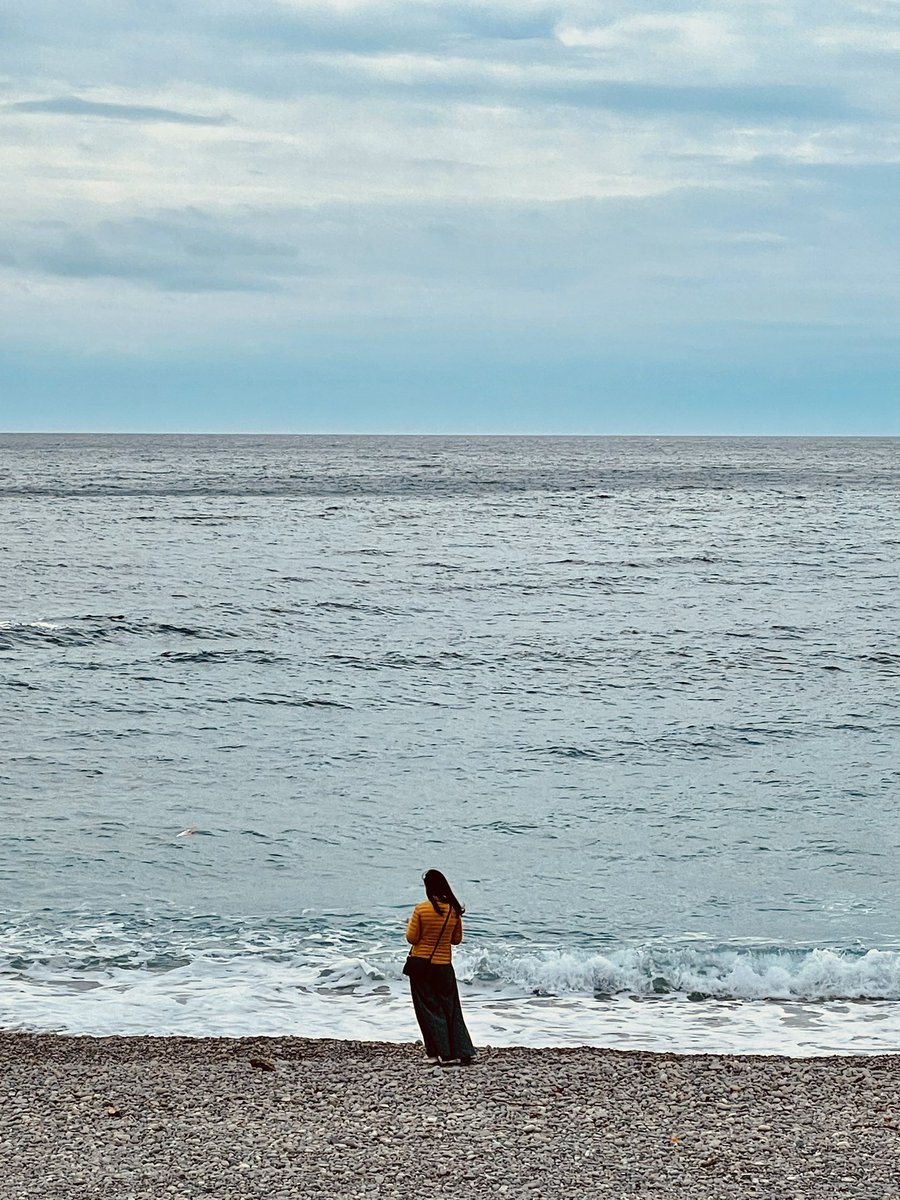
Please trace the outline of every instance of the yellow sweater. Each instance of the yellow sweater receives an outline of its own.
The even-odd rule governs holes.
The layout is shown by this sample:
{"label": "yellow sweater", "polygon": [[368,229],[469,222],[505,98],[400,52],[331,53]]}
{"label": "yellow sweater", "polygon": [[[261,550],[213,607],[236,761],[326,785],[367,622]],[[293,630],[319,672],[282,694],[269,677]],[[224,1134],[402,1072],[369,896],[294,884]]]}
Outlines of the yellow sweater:
{"label": "yellow sweater", "polygon": [[441,903],[442,912],[438,915],[429,899],[416,905],[407,925],[406,938],[413,948],[411,952],[413,956],[427,958],[431,955],[432,948],[436,947],[431,960],[435,965],[445,965],[451,963],[452,953],[451,946],[460,944],[463,937],[462,920],[452,909],[442,936],[441,932],[448,910],[446,903]]}

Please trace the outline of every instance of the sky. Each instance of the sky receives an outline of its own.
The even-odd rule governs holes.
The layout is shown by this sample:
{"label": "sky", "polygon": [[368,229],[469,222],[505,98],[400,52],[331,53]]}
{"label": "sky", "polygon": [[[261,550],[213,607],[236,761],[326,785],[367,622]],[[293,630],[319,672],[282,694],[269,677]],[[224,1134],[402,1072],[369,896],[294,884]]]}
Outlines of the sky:
{"label": "sky", "polygon": [[900,6],[893,0],[715,0],[711,3],[559,0],[32,0],[0,8],[0,430],[857,435],[900,435],[900,203]]}

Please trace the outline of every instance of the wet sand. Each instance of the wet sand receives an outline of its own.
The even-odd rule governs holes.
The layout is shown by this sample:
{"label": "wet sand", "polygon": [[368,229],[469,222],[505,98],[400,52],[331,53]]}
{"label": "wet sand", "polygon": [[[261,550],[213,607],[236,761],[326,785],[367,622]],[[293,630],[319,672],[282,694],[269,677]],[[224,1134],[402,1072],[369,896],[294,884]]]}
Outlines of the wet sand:
{"label": "wet sand", "polygon": [[900,1056],[806,1059],[648,1054],[587,1048],[482,1050],[472,1068],[440,1069],[423,1065],[421,1047],[305,1039],[87,1038],[0,1032],[0,1194],[4,1200],[177,1200],[207,1196],[283,1200],[307,1197],[445,1197],[451,1200],[481,1200],[486,1196],[634,1200],[771,1198],[775,1200],[900,1200]]}

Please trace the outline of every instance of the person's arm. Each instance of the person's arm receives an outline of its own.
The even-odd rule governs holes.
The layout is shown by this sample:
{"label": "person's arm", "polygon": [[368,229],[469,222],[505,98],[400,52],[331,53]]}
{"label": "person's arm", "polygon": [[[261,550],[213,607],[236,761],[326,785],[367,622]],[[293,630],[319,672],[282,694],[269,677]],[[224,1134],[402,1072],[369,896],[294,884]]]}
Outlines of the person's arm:
{"label": "person's arm", "polygon": [[421,919],[417,909],[415,909],[407,924],[406,933],[406,939],[410,944],[414,946],[418,944],[422,937]]}
{"label": "person's arm", "polygon": [[461,917],[457,917],[457,920],[451,936],[451,945],[459,945],[463,939],[463,925]]}

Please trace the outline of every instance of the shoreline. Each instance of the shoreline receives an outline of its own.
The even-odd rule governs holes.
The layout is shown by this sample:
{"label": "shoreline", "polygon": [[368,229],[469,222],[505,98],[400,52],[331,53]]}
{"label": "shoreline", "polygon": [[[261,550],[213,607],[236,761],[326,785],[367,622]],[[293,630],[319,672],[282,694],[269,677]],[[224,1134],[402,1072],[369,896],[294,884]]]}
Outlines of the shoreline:
{"label": "shoreline", "polygon": [[558,1198],[735,1200],[756,1197],[803,1200],[843,1197],[900,1200],[900,1054],[795,1058],[771,1055],[686,1054],[593,1048],[483,1048],[471,1068],[428,1068],[417,1045],[292,1037],[91,1036],[0,1031],[0,1161],[4,1174],[4,1200],[141,1200],[250,1197],[377,1196],[406,1200],[430,1190],[454,1200],[479,1200],[486,1195]]}

